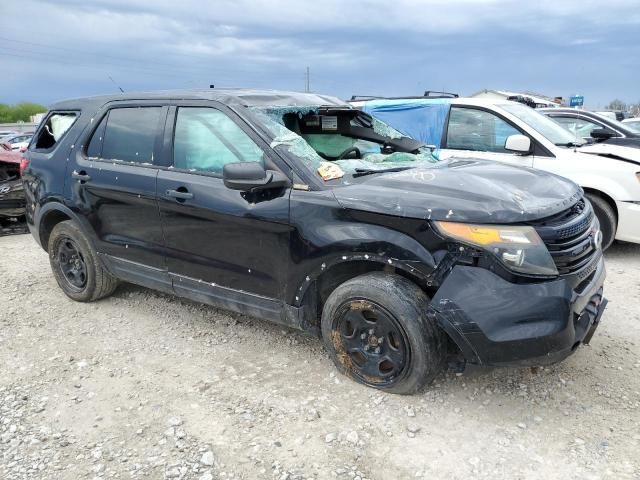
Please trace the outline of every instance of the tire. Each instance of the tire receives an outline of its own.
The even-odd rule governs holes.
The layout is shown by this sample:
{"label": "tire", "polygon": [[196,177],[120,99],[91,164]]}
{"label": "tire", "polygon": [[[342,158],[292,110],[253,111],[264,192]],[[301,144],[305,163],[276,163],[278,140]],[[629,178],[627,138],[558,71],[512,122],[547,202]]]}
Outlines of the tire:
{"label": "tire", "polygon": [[91,302],[110,295],[118,285],[118,281],[106,271],[97,257],[84,233],[73,221],[63,221],[54,226],[49,238],[48,245],[49,258],[52,270],[58,284],[67,296],[74,300],[82,302]]}
{"label": "tire", "polygon": [[603,236],[602,245],[602,249],[606,250],[614,241],[617,229],[617,216],[613,209],[608,202],[596,194],[587,193],[586,196],[592,205],[595,214],[599,221],[601,231]]}
{"label": "tire", "polygon": [[337,368],[355,381],[374,388],[397,394],[412,394],[434,379],[443,369],[445,361],[445,335],[426,314],[430,299],[417,285],[398,275],[379,272],[372,272],[348,280],[333,291],[324,305],[321,322],[321,330],[324,343]]}

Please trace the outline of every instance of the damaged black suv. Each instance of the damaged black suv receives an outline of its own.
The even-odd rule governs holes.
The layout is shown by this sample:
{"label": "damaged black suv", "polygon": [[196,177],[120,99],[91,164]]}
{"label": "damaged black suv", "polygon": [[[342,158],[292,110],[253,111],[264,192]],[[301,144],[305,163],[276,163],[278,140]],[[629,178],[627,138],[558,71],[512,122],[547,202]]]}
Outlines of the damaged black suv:
{"label": "damaged black suv", "polygon": [[591,338],[606,304],[602,288],[605,276],[598,222],[578,185],[545,172],[470,159],[434,160],[428,147],[334,98],[312,94],[247,90],[211,90],[132,94],[65,101],[54,105],[31,143],[23,175],[29,229],[48,254],[58,286],[73,300],[93,301],[111,294],[120,279],[320,335],[337,367],[358,382],[394,393],[410,393],[434,379],[451,353],[472,363],[491,365],[539,365],[561,360]]}

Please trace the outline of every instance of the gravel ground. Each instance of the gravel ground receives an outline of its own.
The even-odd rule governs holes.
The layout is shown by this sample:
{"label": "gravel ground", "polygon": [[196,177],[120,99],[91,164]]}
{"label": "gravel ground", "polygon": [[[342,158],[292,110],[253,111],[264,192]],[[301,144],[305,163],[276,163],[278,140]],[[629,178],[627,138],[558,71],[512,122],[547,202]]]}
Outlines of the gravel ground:
{"label": "gravel ground", "polygon": [[469,369],[463,374],[446,373],[421,394],[405,397],[383,394],[356,384],[337,373],[318,340],[262,322],[129,285],[122,285],[112,297],[92,304],[75,303],[62,294],[51,275],[47,256],[28,235],[0,238],[0,479],[163,478],[194,479],[392,479],[421,478],[562,479],[640,478],[640,246],[615,244],[606,255],[609,273],[605,292],[611,302],[591,346],[583,347],[562,364],[542,369]]}

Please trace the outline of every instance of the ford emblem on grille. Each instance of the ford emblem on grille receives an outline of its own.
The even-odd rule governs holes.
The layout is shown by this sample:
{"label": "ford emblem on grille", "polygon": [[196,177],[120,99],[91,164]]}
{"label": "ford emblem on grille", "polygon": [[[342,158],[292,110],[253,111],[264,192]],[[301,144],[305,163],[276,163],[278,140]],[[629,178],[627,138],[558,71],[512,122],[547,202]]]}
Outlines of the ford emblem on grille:
{"label": "ford emblem on grille", "polygon": [[592,243],[594,248],[597,249],[601,248],[603,237],[603,235],[600,229],[597,229],[592,236]]}

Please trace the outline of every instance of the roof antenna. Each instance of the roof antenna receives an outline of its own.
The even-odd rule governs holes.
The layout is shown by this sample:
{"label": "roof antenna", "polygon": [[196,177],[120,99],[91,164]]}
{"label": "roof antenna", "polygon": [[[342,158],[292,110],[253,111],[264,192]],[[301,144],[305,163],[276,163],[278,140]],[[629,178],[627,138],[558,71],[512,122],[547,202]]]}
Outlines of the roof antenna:
{"label": "roof antenna", "polygon": [[108,77],[112,82],[120,91],[122,93],[124,93],[124,91],[115,81],[109,74]]}

